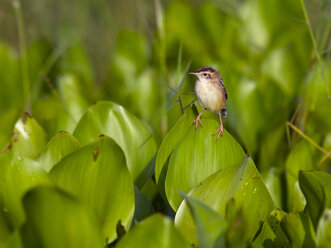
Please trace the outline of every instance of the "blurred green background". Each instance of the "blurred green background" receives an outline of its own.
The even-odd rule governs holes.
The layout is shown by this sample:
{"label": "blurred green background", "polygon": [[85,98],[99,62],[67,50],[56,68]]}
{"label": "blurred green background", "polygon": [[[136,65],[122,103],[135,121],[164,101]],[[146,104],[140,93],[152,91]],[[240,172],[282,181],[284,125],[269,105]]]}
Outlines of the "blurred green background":
{"label": "blurred green background", "polygon": [[[36,188],[23,198],[25,191],[36,185],[51,184],[48,172],[58,163],[51,175],[72,188],[72,194],[84,192],[82,199],[99,207],[101,217],[109,212],[102,212],[103,200],[108,204],[108,188],[117,188],[111,192],[119,195],[114,206],[119,211],[124,211],[122,221],[107,226],[114,233],[107,242],[121,236],[120,229],[145,219],[154,212],[162,212],[172,217],[175,215],[168,202],[176,211],[183,197],[194,206],[194,200],[184,195],[177,194],[178,185],[164,176],[168,169],[176,176],[179,170],[173,166],[176,162],[189,171],[174,179],[193,188],[203,169],[184,156],[182,150],[194,158],[192,148],[211,149],[205,153],[195,153],[211,162],[205,167],[209,174],[233,164],[233,154],[241,158],[245,153],[250,154],[238,168],[252,170],[244,175],[250,180],[256,179],[256,166],[263,178],[258,189],[261,202],[271,197],[265,210],[266,217],[273,207],[278,207],[289,213],[286,218],[292,229],[301,218],[297,213],[311,210],[315,229],[324,207],[330,208],[330,173],[331,160],[331,0],[325,0],[171,0],[107,0],[44,0],[0,0],[0,167],[4,175],[0,189],[0,238],[15,235],[24,219],[22,205],[31,222],[35,217],[40,220],[34,204],[39,204],[47,210],[57,202],[66,202],[74,214],[73,222],[77,230],[81,225],[79,220],[89,220],[88,213],[77,203],[75,198],[57,189]],[[228,94],[228,117],[224,122],[227,132],[217,143],[197,144],[198,136],[190,126],[194,119],[193,112],[189,110],[195,100],[194,89],[195,77],[187,74],[203,66],[212,66],[221,72]],[[245,206],[250,210],[251,203],[258,213],[250,215],[256,227],[250,234],[253,238],[265,217],[260,217],[258,203],[251,199]],[[207,127],[214,127],[218,116],[207,112],[203,117],[204,129],[198,129],[200,140],[204,140],[201,134],[208,133]],[[154,224],[168,226],[169,220],[156,215],[143,224],[154,230]],[[100,178],[91,176],[88,165],[100,162]],[[44,225],[57,221],[57,215],[46,214]],[[233,176],[231,169],[218,172],[225,177]],[[82,231],[90,234],[96,224],[92,223]],[[96,196],[98,191],[102,197],[96,200],[84,196]],[[23,229],[29,234],[31,226],[24,225]],[[176,129],[164,139],[177,121]],[[221,148],[222,153],[206,158]],[[159,152],[154,176],[155,155]],[[245,192],[238,202],[246,202]],[[86,167],[81,167],[81,161],[89,161]],[[101,132],[110,137],[101,137],[95,141]],[[128,195],[128,202],[124,202],[123,192]],[[90,184],[85,184],[85,179],[92,177]],[[233,209],[234,201],[225,203]],[[61,215],[66,207],[55,212]],[[114,213],[114,222],[121,216]],[[323,183],[324,189],[313,180]],[[163,140],[164,148],[158,150]],[[120,231],[113,231],[115,224]],[[76,152],[80,144],[85,145]],[[80,185],[86,185],[82,192]],[[170,192],[177,197],[173,200]]]}
{"label": "blurred green background", "polygon": [[[3,0],[0,4],[0,119],[1,127],[0,142],[1,150],[5,147],[17,118],[26,110],[46,129],[49,138],[60,130],[72,131],[87,106],[100,100],[111,100],[122,105],[146,122],[151,128],[158,144],[181,114],[183,109],[195,98],[193,92],[195,77],[185,77],[188,70],[193,71],[203,66],[213,66],[221,72],[229,95],[228,105],[229,115],[224,125],[243,145],[247,152],[252,155],[260,169],[284,166],[287,154],[300,139],[292,129],[288,129],[286,122],[290,121],[314,140],[327,151],[331,150],[331,102],[328,98],[331,83],[330,46],[330,1],[308,0],[232,1],[146,1],[77,1],[45,1],[27,0],[20,2],[13,0]],[[319,166],[330,166],[330,160],[326,159]],[[313,149],[319,159],[322,153]],[[307,11],[307,20],[303,10]]]}
{"label": "blurred green background", "polygon": [[[110,100],[122,105],[141,119],[148,125],[158,145],[184,111],[195,99],[193,91],[195,78],[187,75],[187,71],[194,71],[203,66],[213,66],[221,72],[228,94],[228,117],[225,121],[225,127],[242,145],[246,152],[252,156],[258,168],[268,182],[270,174],[290,170],[297,177],[298,169],[330,169],[331,131],[331,63],[330,58],[331,2],[327,0],[311,0],[307,1],[293,0],[246,0],[165,1],[157,0],[123,1],[51,0],[46,1],[26,0],[20,2],[13,0],[1,0],[0,7],[0,147],[2,152],[8,147],[14,125],[18,119],[25,111],[32,115],[45,130],[49,139],[61,130],[72,131],[88,106],[100,100]],[[208,114],[213,118],[218,118],[213,114]]]}

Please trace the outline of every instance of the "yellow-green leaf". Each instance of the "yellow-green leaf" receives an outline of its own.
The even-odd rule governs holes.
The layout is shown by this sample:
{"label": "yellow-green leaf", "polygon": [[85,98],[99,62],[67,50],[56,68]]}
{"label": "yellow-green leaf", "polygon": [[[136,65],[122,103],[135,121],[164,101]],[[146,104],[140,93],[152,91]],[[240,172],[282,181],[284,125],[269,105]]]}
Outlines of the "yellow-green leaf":
{"label": "yellow-green leaf", "polygon": [[58,186],[70,192],[85,204],[94,213],[97,218],[98,224],[104,240],[113,241],[116,237],[116,226],[119,220],[126,229],[130,226],[134,211],[134,191],[133,182],[127,167],[124,154],[120,147],[111,139],[107,137],[101,137],[96,141],[77,150],[66,157],[53,167],[50,174]]}

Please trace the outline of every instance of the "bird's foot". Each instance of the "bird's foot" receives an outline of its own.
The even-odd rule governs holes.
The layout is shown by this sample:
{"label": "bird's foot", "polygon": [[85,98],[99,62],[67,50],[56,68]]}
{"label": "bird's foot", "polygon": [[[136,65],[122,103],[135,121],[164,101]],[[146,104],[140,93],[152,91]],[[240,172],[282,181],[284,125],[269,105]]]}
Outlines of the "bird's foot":
{"label": "bird's foot", "polygon": [[197,129],[198,123],[199,121],[200,126],[203,127],[200,119],[200,115],[198,115],[198,116],[194,121],[194,122],[196,126],[196,131]]}
{"label": "bird's foot", "polygon": [[213,136],[217,134],[219,134],[217,136],[216,143],[218,141],[219,137],[223,135],[223,125],[221,125],[219,129],[217,129],[215,133],[214,132]]}

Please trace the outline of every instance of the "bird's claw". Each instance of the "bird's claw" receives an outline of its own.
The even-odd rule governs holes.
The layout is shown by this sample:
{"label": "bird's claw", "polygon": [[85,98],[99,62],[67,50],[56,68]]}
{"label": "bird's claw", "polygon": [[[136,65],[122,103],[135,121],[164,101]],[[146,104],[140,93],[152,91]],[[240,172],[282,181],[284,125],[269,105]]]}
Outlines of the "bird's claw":
{"label": "bird's claw", "polygon": [[198,116],[194,121],[194,122],[196,126],[195,130],[196,129],[197,131],[198,121],[200,125],[202,127],[203,127],[200,119],[200,116]]}
{"label": "bird's claw", "polygon": [[219,129],[217,129],[215,133],[214,132],[213,136],[217,134],[218,133],[216,140],[216,143],[218,141],[219,137],[223,135],[223,126],[221,125]]}

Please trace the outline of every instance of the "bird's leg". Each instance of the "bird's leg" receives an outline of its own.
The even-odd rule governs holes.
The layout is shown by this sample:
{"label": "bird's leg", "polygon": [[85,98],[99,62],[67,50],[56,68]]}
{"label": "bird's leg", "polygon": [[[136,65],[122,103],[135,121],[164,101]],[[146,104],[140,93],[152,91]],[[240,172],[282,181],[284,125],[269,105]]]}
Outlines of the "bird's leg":
{"label": "bird's leg", "polygon": [[196,131],[197,129],[198,121],[199,123],[202,128],[202,124],[200,118],[202,114],[207,110],[205,109],[203,109],[199,114],[195,120],[194,121],[195,125],[196,123]]}
{"label": "bird's leg", "polygon": [[216,135],[218,132],[218,135],[216,141],[217,143],[217,141],[219,138],[219,137],[223,135],[223,125],[221,116],[221,112],[219,112],[220,121],[220,125],[219,129],[217,129],[215,133],[212,135]]}

